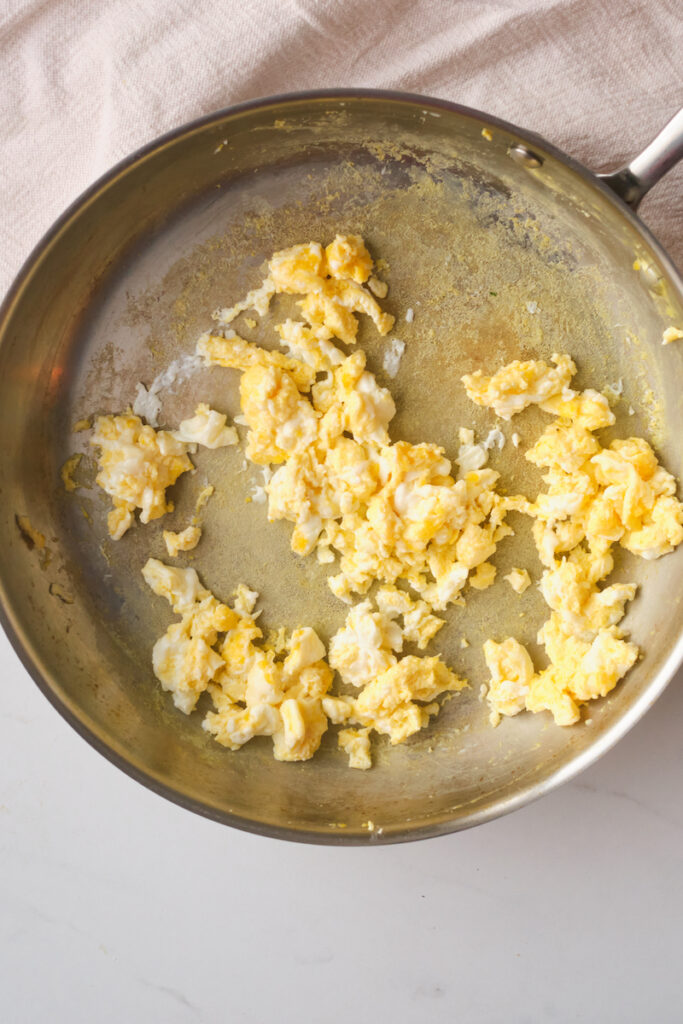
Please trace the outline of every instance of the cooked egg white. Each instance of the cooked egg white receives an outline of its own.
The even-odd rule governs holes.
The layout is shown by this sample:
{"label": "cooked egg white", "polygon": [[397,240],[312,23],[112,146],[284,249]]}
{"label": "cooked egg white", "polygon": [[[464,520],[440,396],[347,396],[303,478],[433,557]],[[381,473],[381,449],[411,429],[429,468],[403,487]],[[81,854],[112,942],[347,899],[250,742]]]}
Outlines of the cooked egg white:
{"label": "cooked egg white", "polygon": [[211,409],[206,403],[200,403],[196,409],[194,417],[181,421],[177,430],[173,432],[177,440],[187,444],[197,444],[212,449],[216,449],[237,444],[239,439],[236,428],[226,426],[227,416]]}

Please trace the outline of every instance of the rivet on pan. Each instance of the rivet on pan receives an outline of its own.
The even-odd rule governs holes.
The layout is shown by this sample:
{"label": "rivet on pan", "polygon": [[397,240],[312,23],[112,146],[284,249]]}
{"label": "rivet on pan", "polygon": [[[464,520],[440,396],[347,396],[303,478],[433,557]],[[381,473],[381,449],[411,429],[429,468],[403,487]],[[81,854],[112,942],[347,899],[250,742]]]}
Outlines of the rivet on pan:
{"label": "rivet on pan", "polygon": [[517,163],[528,168],[537,168],[543,165],[543,158],[531,150],[520,144],[508,148],[508,155]]}

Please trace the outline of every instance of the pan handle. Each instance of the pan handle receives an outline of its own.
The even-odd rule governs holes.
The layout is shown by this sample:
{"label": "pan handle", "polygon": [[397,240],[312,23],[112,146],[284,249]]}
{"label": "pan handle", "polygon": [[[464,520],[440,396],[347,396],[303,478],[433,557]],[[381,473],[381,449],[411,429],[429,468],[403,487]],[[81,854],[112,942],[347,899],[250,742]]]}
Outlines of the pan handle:
{"label": "pan handle", "polygon": [[683,157],[683,109],[681,109],[666,125],[642,152],[626,165],[612,172],[596,175],[635,211],[646,193]]}

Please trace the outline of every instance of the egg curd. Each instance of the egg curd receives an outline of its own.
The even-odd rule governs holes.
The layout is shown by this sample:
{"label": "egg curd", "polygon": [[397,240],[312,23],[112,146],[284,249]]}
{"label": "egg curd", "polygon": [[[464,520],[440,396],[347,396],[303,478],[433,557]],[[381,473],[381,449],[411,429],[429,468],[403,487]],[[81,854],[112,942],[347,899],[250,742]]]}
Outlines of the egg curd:
{"label": "egg curd", "polygon": [[97,416],[90,444],[99,448],[97,484],[112,497],[113,507],[108,516],[108,531],[113,540],[119,540],[133,524],[135,510],[140,508],[140,521],[144,524],[161,517],[173,509],[173,503],[166,499],[166,489],[175,483],[179,476],[195,468],[188,455],[188,444],[200,444],[213,449],[238,443],[238,436],[234,427],[226,427],[226,417],[200,404],[194,418],[181,422],[178,432],[158,431],[130,412],[120,415]]}
{"label": "egg curd", "polygon": [[676,497],[676,480],[661,466],[648,443],[639,437],[613,441],[604,449],[594,432],[616,421],[605,395],[590,389],[579,394],[568,387],[575,367],[568,355],[554,355],[555,369],[542,362],[513,362],[489,378],[479,372],[462,378],[470,398],[506,419],[533,403],[557,417],[525,455],[528,460],[543,470],[545,487],[533,502],[515,497],[509,503],[534,518],[533,535],[544,570],[539,588],[552,613],[538,633],[538,642],[544,645],[549,665],[536,674],[527,651],[513,638],[485,643],[484,655],[491,676],[487,696],[494,725],[502,715],[515,715],[525,709],[535,712],[550,710],[557,725],[570,725],[579,720],[581,704],[609,693],[636,661],[640,650],[617,628],[637,590],[635,583],[602,585],[613,568],[612,546],[617,543],[639,557],[651,560],[671,552],[683,539],[683,507]]}
{"label": "egg curd", "polygon": [[[613,567],[613,544],[647,560],[662,557],[683,541],[683,507],[676,497],[676,482],[642,438],[615,440],[603,447],[595,433],[615,422],[606,395],[594,390],[574,391],[570,385],[577,368],[568,354],[555,354],[551,361],[514,361],[488,377],[480,369],[462,378],[469,399],[507,421],[532,404],[555,418],[525,454],[545,474],[536,500],[498,493],[499,474],[487,467],[489,451],[507,443],[498,426],[478,443],[471,428],[461,428],[454,467],[439,445],[390,439],[389,426],[396,410],[391,395],[366,367],[365,353],[356,347],[360,314],[384,337],[395,323],[377,301],[388,292],[361,237],[339,235],[326,247],[311,241],[274,254],[263,282],[238,303],[213,314],[218,326],[198,338],[197,353],[204,363],[240,371],[240,424],[246,427],[245,456],[264,473],[250,500],[268,502],[268,518],[292,523],[291,550],[330,565],[329,587],[349,608],[345,623],[330,639],[328,651],[314,629],[274,630],[265,641],[256,621],[256,593],[241,585],[230,607],[201,585],[195,569],[171,567],[151,557],[141,571],[152,591],[166,598],[179,618],[153,646],[153,671],[180,711],[191,713],[205,692],[212,703],[202,727],[231,751],[259,735],[271,737],[275,759],[298,762],[312,758],[330,724],[339,725],[338,744],[356,770],[371,767],[371,734],[379,733],[397,745],[426,726],[447,699],[469,685],[435,656],[402,653],[406,643],[423,652],[445,624],[439,613],[464,602],[464,588],[484,589],[495,583],[497,543],[513,532],[504,520],[510,509],[530,516],[542,572],[538,586],[551,614],[538,633],[549,664],[536,670],[529,652],[513,637],[487,640],[482,651],[491,679],[483,686],[492,724],[525,711],[549,711],[559,726],[578,722],[583,703],[607,694],[634,664],[640,652],[618,626],[637,590],[634,583],[605,583]],[[221,414],[202,404],[174,431],[156,430],[133,414],[97,417],[91,443],[99,449],[97,483],[112,497],[108,532],[116,540],[132,525],[136,509],[145,524],[172,509],[165,490],[193,467],[189,455],[198,444],[214,449],[239,442],[236,431]],[[240,313],[253,309],[262,316],[279,294],[296,295],[300,318],[283,320],[274,327],[280,349],[264,348],[239,336],[231,325]],[[171,557],[193,549],[202,537],[196,515],[183,531],[162,533]],[[397,373],[405,343],[389,337],[385,366],[390,377]],[[532,585],[528,568],[518,567],[503,578],[518,595]],[[198,499],[197,512],[214,490],[207,486]],[[331,692],[336,673],[341,687]]]}
{"label": "egg curd", "polygon": [[193,550],[199,542],[202,532],[200,528],[196,525],[191,524],[183,530],[178,532],[164,530],[162,535],[168,554],[172,557],[176,557],[178,553]]}

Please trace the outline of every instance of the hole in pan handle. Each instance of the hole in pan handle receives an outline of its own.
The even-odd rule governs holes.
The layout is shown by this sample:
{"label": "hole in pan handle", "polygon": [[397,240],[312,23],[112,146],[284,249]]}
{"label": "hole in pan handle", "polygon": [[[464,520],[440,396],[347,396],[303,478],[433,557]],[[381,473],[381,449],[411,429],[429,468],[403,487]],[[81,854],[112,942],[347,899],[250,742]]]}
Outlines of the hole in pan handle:
{"label": "hole in pan handle", "polygon": [[635,211],[644,196],[683,156],[683,107],[665,126],[642,152],[635,157],[626,165],[612,172],[596,175]]}

